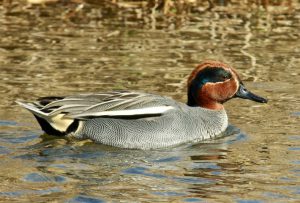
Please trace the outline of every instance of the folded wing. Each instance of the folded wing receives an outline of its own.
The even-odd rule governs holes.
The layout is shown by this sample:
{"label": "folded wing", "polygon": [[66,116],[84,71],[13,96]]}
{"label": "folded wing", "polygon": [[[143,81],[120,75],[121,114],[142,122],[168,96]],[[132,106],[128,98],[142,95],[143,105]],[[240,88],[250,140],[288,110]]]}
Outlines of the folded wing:
{"label": "folded wing", "polygon": [[144,93],[136,92],[114,91],[116,92],[87,94],[81,94],[73,96],[61,97],[48,97],[40,98],[38,101],[30,103],[19,102],[19,104],[26,108],[36,115],[43,117],[55,117],[59,115],[67,119],[77,119],[81,120],[96,117],[132,118],[138,118],[152,116],[158,116],[173,109],[174,101],[168,98],[156,95]]}

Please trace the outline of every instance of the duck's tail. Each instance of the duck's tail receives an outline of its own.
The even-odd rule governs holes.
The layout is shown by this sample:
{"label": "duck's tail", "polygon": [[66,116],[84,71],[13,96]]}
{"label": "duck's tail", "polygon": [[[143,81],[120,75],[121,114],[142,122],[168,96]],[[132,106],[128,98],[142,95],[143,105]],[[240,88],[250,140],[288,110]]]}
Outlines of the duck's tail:
{"label": "duck's tail", "polygon": [[69,118],[64,117],[64,114],[50,115],[50,113],[43,111],[42,106],[39,105],[35,103],[26,102],[22,101],[16,101],[16,103],[28,110],[34,115],[41,127],[43,131],[45,131],[47,134],[52,135],[63,136],[68,134],[75,129],[77,129],[78,125],[79,125],[79,121],[75,119]]}
{"label": "duck's tail", "polygon": [[40,110],[37,106],[38,105],[36,105],[32,103],[26,103],[22,101],[17,100],[16,103],[28,110],[36,116],[38,116],[40,118],[47,119],[48,115],[48,113],[46,113]]}

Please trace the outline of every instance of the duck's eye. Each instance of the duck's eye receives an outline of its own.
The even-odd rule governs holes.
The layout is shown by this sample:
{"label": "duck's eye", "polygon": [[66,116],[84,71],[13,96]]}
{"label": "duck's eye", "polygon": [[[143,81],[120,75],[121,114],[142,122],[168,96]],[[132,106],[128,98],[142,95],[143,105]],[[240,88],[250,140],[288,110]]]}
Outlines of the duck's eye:
{"label": "duck's eye", "polygon": [[223,74],[222,77],[223,80],[226,80],[231,78],[231,74],[229,73],[227,74]]}

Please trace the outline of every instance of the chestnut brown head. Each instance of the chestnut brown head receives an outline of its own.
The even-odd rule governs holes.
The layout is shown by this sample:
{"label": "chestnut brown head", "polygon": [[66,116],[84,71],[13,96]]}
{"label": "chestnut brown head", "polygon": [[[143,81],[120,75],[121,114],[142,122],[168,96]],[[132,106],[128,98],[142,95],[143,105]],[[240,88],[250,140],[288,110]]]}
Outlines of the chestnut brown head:
{"label": "chestnut brown head", "polygon": [[266,103],[267,100],[252,93],[245,88],[236,71],[230,66],[222,62],[214,61],[209,60],[204,62],[196,67],[192,72],[188,80],[188,100],[187,104],[190,106],[198,106],[206,108],[215,110],[219,110],[223,109],[223,103],[234,97],[238,97],[251,100],[262,103]]}

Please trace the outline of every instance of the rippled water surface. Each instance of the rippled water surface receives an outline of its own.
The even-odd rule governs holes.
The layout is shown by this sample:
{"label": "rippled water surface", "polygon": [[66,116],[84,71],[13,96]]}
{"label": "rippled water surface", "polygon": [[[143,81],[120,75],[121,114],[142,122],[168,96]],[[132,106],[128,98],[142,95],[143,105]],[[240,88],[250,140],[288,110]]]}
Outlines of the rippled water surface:
{"label": "rippled water surface", "polygon": [[[2,96],[0,105],[0,202],[112,202],[241,202],[300,202],[300,33],[300,10],[254,14],[226,14],[222,9],[196,14],[176,27],[172,21],[140,21],[130,17],[126,19],[107,13],[99,6],[71,20],[51,15],[56,7],[31,7],[13,10],[9,13],[1,6],[0,11],[0,91]],[[205,59],[217,59],[232,64],[238,71],[251,91],[269,98],[269,104],[260,104],[249,101],[234,99],[225,104],[230,123],[241,130],[231,136],[190,146],[185,145],[166,149],[148,151],[119,149],[92,143],[88,141],[72,141],[43,134],[33,116],[15,104],[15,100],[20,98],[30,100],[49,95],[65,95],[83,92],[93,92],[120,89],[140,90],[169,96],[180,101],[186,101],[186,78],[195,65]]]}

